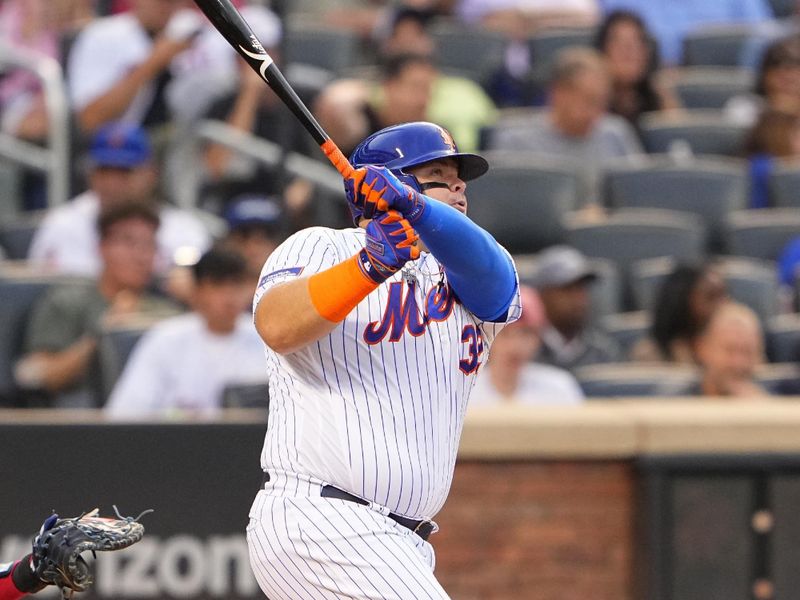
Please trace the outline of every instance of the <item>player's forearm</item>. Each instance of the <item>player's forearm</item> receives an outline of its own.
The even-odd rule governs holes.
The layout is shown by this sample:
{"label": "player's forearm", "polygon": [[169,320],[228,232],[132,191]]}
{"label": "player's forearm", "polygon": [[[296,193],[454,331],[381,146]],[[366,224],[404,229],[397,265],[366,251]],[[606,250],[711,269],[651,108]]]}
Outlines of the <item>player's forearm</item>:
{"label": "player's forearm", "polygon": [[446,269],[449,281],[463,303],[478,317],[489,320],[503,314],[508,308],[516,287],[516,277],[511,260],[491,235],[461,213],[450,206],[432,199],[427,199],[425,213],[413,224],[421,239],[432,253]]}
{"label": "player's forearm", "polygon": [[338,324],[321,316],[313,304],[309,290],[309,278],[305,277],[284,283],[268,291],[263,297],[256,308],[255,317],[256,328],[263,340],[271,349],[280,354],[287,354],[298,350],[330,333]]}

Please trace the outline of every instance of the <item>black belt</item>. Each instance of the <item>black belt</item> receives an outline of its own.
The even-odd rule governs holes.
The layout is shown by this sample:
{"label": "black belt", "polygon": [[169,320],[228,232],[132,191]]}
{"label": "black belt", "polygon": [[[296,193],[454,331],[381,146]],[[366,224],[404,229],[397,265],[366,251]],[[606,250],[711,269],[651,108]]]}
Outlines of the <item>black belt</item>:
{"label": "black belt", "polygon": [[[431,521],[423,520],[416,520],[392,513],[388,513],[388,517],[400,525],[410,530],[415,533],[424,540],[427,540],[434,530],[435,526]],[[343,500],[353,502],[362,505],[368,506],[370,502],[331,485],[324,485],[321,489],[320,495],[323,497]],[[268,482],[270,478],[269,473],[265,473],[262,482],[262,486]]]}

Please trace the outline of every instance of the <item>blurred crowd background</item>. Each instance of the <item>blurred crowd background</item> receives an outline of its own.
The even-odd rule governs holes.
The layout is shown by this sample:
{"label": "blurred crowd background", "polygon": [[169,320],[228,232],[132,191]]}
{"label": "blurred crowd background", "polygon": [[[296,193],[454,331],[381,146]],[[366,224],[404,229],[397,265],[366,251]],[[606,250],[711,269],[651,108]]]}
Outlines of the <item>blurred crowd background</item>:
{"label": "blurred crowd background", "polygon": [[[578,404],[597,397],[731,396],[744,400],[797,395],[800,382],[800,3],[793,0],[336,0],[239,0],[234,2],[295,89],[346,154],[367,134],[394,123],[428,119],[449,128],[461,150],[484,152],[493,168],[468,188],[469,214],[513,253],[523,285],[524,317],[500,335],[478,377],[475,403]],[[0,407],[105,407],[110,415],[171,414],[267,404],[262,346],[250,322],[249,305],[264,261],[285,236],[308,225],[350,226],[340,178],[289,112],[193,6],[185,0],[2,0],[0,15]]]}

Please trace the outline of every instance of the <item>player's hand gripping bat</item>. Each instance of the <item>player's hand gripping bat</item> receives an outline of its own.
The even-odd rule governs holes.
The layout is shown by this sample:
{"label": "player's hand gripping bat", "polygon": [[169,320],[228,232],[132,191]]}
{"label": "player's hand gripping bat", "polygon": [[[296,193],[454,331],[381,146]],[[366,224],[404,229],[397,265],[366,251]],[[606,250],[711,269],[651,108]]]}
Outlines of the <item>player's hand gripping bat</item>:
{"label": "player's hand gripping bat", "polygon": [[230,0],[194,0],[214,26],[231,45],[264,80],[294,114],[303,126],[311,135],[334,166],[345,179],[351,176],[354,169],[339,148],[322,128],[285,78],[236,8],[231,4]]}

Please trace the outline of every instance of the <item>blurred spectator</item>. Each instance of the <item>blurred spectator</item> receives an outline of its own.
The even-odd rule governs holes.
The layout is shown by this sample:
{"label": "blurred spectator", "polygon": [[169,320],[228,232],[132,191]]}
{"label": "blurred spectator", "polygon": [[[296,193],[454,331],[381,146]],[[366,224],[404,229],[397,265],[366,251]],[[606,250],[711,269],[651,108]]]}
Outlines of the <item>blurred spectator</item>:
{"label": "blurred spectator", "polygon": [[[247,117],[267,108],[273,113],[279,101],[263,80],[259,78],[249,66],[245,72],[245,63],[215,28],[203,20],[204,26],[189,49],[176,56],[170,67],[172,78],[166,90],[166,100],[169,112],[178,122],[190,124],[212,112],[215,118],[226,120],[238,128],[250,130]],[[272,58],[280,64],[280,54],[278,50],[282,37],[282,25],[280,20],[270,9],[255,3],[234,2],[241,5],[239,10],[246,22]],[[260,90],[255,90],[255,79],[260,83]],[[288,118],[289,113],[285,112],[283,117]],[[275,139],[274,134],[265,137]]]}
{"label": "blurred spectator", "polygon": [[366,135],[385,127],[404,122],[426,120],[434,83],[438,73],[431,59],[425,55],[413,54],[402,54],[390,58],[383,64],[380,99],[376,100],[368,82],[363,80],[340,80],[334,82],[321,92],[316,103],[316,113],[322,125],[347,156]]}
{"label": "blurred spectator", "polygon": [[[0,38],[5,43],[17,48],[34,51],[60,61],[62,36],[82,26],[92,18],[92,0],[6,0],[0,7]],[[47,137],[48,123],[41,84],[31,71],[17,70],[5,74],[0,81],[0,110],[2,131],[27,140],[39,141]]]}
{"label": "blurred spectator", "polygon": [[148,138],[143,129],[133,124],[114,123],[103,127],[94,135],[89,151],[90,169],[89,190],[63,205],[50,210],[34,235],[28,259],[46,268],[57,272],[95,277],[99,274],[101,267],[96,221],[99,213],[111,206],[123,203],[134,202],[146,204],[158,210],[161,222],[157,237],[158,249],[155,268],[158,274],[165,275],[174,265],[192,263],[211,242],[210,235],[200,220],[189,212],[159,203],[156,197],[157,172]]}
{"label": "blurred spectator", "polygon": [[[314,190],[311,183],[301,178],[289,178],[283,170],[283,163],[273,167],[251,159],[222,144],[209,143],[205,150],[204,158],[208,177],[203,194],[205,205],[215,212],[223,212],[225,203],[235,196],[247,193],[254,193],[282,196],[290,219],[301,223],[309,219]],[[222,121],[235,129],[275,143],[285,152],[307,153],[310,146],[309,137],[285,105],[263,80],[244,60],[237,57],[234,87],[214,100],[205,114],[205,118]],[[278,49],[281,38],[281,24],[270,11],[253,14],[254,7],[249,7],[248,22],[274,60],[281,61]],[[257,15],[257,19],[250,22]]]}
{"label": "blurred spectator", "polygon": [[223,250],[210,250],[202,256],[193,269],[195,282],[192,312],[161,321],[145,334],[135,348],[106,405],[107,411],[115,417],[135,416],[174,411],[213,411],[220,408],[224,387],[234,384],[265,383],[267,374],[261,341],[252,324],[252,317],[244,311],[249,305],[252,291],[245,260],[236,253]]}
{"label": "blurred spectator", "polygon": [[772,19],[773,14],[767,0],[718,0],[706,1],[684,0],[599,0],[604,13],[609,13],[614,10],[623,9],[638,13],[643,19],[658,41],[662,61],[668,65],[677,65],[682,61],[682,41],[686,34],[702,26],[736,23],[758,24]]}
{"label": "blurred spectator", "polygon": [[553,366],[531,362],[541,346],[540,334],[545,324],[544,308],[536,291],[527,286],[521,286],[522,315],[519,320],[503,329],[495,339],[488,362],[479,373],[470,401],[471,405],[488,405],[508,403],[573,405],[581,402],[584,396],[579,384],[569,372]]}
{"label": "blurred spectator", "polygon": [[764,362],[764,346],[763,335],[757,315],[745,305],[730,301],[725,301],[713,312],[705,328],[699,335],[696,342],[696,354],[702,370],[701,381],[691,389],[687,393],[708,396],[725,396],[745,398],[753,398],[767,396],[768,392],[755,381],[755,368]]}
{"label": "blurred spectator", "polygon": [[511,38],[521,39],[539,30],[549,27],[584,27],[594,25],[597,21],[599,14],[599,8],[596,0],[459,0],[455,12],[460,19],[469,24],[503,32]]}
{"label": "blurred spectator", "polygon": [[768,109],[762,113],[755,125],[749,133],[745,143],[745,151],[748,158],[751,182],[751,208],[764,208],[769,206],[769,184],[770,178],[777,164],[795,159],[800,158],[800,113],[794,114]]}
{"label": "blurred spectator", "polygon": [[608,160],[642,152],[635,130],[623,118],[607,113],[611,96],[611,78],[605,62],[600,54],[593,50],[584,48],[568,48],[560,53],[553,68],[549,89],[549,106],[531,117],[530,121],[521,126],[498,130],[490,142],[492,149],[536,152],[551,156],[560,156],[573,159],[581,172],[587,194],[599,188],[600,167]]}
{"label": "blurred spectator", "polygon": [[779,295],[781,305],[785,312],[794,312],[800,310],[800,235],[789,241],[784,247],[778,259],[778,274],[781,287]]}
{"label": "blurred spectator", "polygon": [[245,258],[248,277],[252,283],[252,291],[254,291],[266,260],[282,241],[283,225],[282,213],[279,203],[273,198],[258,196],[237,197],[228,207],[225,213],[225,218],[228,225],[228,232],[223,242],[226,247],[235,251]]}
{"label": "blurred spectator", "polygon": [[410,121],[431,121],[440,123],[452,133],[462,151],[473,151],[477,149],[480,128],[493,121],[496,112],[493,103],[477,84],[465,78],[442,75],[429,55],[412,52],[386,56],[382,68],[380,86],[375,86],[368,80],[346,79],[334,81],[319,94],[314,111],[323,127],[347,154],[367,135],[387,126]]}
{"label": "blurred spectator", "polygon": [[386,25],[376,30],[376,39],[380,53],[383,57],[409,53],[415,53],[431,56],[435,53],[435,43],[428,31],[428,25],[435,15],[433,11],[426,9],[420,9],[406,5],[401,5],[389,13]]}
{"label": "blurred spectator", "polygon": [[663,280],[655,298],[652,320],[649,336],[637,342],[631,352],[631,359],[638,361],[659,361],[692,364],[696,364],[695,345],[697,337],[707,323],[712,313],[727,297],[725,282],[722,274],[714,263],[680,264]]}
{"label": "blurred spectator", "polygon": [[618,10],[607,15],[599,28],[596,39],[596,47],[605,56],[612,81],[610,112],[623,117],[638,129],[638,122],[642,113],[666,109],[677,108],[679,104],[677,97],[664,83],[656,77],[659,61],[655,42],[640,17],[633,12]]}
{"label": "blurred spectator", "polygon": [[69,92],[79,126],[89,133],[109,121],[122,120],[149,126],[162,124],[170,120],[165,99],[166,88],[172,76],[170,65],[176,56],[190,47],[204,25],[202,14],[188,8],[189,3],[183,0],[133,0],[132,11],[98,19],[83,29],[76,39],[69,56],[67,70]]}
{"label": "blurred spectator", "polygon": [[548,248],[539,253],[531,282],[537,289],[544,307],[547,324],[541,331],[542,346],[535,360],[571,371],[578,367],[596,363],[615,362],[621,359],[621,350],[616,342],[606,334],[589,323],[591,314],[590,285],[597,277],[587,260],[578,250],[568,246],[559,245]]}
{"label": "blurred spectator", "polygon": [[790,114],[800,115],[800,35],[795,35],[778,41],[770,45],[763,55],[757,76],[754,92],[749,94],[737,96],[729,100],[724,108],[727,117],[739,123],[755,124],[760,114],[765,110],[770,109]]}
{"label": "blurred spectator", "polygon": [[26,353],[16,366],[15,377],[20,388],[30,390],[44,390],[52,407],[91,407],[97,404],[100,385],[95,355],[99,331],[103,326],[123,322],[126,317],[143,313],[159,315],[175,312],[174,305],[147,292],[152,277],[156,250],[156,234],[159,224],[158,215],[148,206],[137,203],[116,204],[103,211],[97,222],[100,241],[101,273],[96,281],[67,283],[54,287],[34,308],[26,332],[24,347]]}

